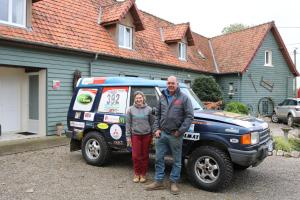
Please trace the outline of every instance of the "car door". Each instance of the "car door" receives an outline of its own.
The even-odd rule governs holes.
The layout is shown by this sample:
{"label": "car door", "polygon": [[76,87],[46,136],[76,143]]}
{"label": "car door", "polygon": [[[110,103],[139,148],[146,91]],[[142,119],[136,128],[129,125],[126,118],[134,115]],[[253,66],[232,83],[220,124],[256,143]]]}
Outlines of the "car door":
{"label": "car door", "polygon": [[290,100],[289,99],[285,99],[287,100],[283,100],[285,101],[281,103],[282,104],[278,106],[277,109],[277,113],[278,117],[282,119],[285,118],[286,118],[288,110],[288,108]]}

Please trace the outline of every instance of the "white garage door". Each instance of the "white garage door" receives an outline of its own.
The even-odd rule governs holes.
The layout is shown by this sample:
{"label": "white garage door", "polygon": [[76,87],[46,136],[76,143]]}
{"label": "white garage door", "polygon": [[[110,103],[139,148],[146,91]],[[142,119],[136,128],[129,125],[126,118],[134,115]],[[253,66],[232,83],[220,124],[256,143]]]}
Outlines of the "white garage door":
{"label": "white garage door", "polygon": [[0,123],[2,127],[2,132],[13,132],[20,131],[21,127],[21,116],[20,111],[21,107],[20,103],[21,95],[21,91],[20,76],[17,74],[13,74],[9,73],[9,75],[5,73],[0,73]]}

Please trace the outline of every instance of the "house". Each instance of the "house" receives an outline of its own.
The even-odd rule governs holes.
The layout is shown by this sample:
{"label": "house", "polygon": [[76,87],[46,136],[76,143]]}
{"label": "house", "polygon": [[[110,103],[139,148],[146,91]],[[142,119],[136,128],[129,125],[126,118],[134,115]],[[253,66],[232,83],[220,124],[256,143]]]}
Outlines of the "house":
{"label": "house", "polygon": [[[251,104],[267,94],[277,102],[281,98],[292,95],[292,82],[298,73],[292,63],[280,36],[273,22],[268,23],[239,32],[213,38],[207,38],[192,31],[189,23],[175,24],[139,10],[134,0],[67,0],[61,1],[43,0],[1,1],[0,12],[0,121],[2,132],[10,133],[27,131],[44,135],[51,135],[55,133],[55,125],[59,122],[65,123],[69,104],[76,81],[79,77],[100,76],[137,76],[150,79],[165,79],[170,75],[176,75],[180,81],[189,84],[200,74],[210,74],[215,76],[223,88],[226,101],[230,98]],[[276,74],[284,77],[273,80]],[[281,86],[277,82],[285,80]],[[13,2],[18,2],[16,6],[12,6]]]}
{"label": "house", "polygon": [[295,96],[295,77],[300,75],[292,61],[281,37],[274,23],[275,22],[271,22],[237,32],[211,38],[214,56],[215,65],[217,73],[216,78],[223,92],[225,101],[239,101],[245,103],[253,114],[268,115],[272,115],[274,106],[281,102],[287,97]]}

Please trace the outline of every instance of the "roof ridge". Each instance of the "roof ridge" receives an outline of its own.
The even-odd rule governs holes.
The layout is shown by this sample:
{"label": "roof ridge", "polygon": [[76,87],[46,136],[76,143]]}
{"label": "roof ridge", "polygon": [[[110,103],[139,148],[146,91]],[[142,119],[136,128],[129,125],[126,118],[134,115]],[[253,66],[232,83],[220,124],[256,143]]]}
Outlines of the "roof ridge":
{"label": "roof ridge", "polygon": [[154,15],[154,14],[149,13],[140,9],[138,10],[145,14],[153,17],[157,19],[168,23],[171,24],[175,25],[176,24],[167,20]]}
{"label": "roof ridge", "polygon": [[238,33],[246,31],[250,29],[258,28],[259,26],[263,26],[268,24],[270,25],[274,25],[274,21],[269,21],[271,22],[265,22],[267,23],[260,24],[253,26],[237,31],[224,34],[223,34],[209,38],[212,39],[219,37],[227,36],[231,34]]}

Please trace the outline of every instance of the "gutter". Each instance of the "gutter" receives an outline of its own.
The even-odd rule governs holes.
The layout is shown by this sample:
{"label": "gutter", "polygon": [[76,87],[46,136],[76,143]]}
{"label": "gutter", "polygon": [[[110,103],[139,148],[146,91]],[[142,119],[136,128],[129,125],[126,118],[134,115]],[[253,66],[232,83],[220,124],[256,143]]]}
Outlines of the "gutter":
{"label": "gutter", "polygon": [[216,61],[215,56],[211,42],[211,40],[208,40],[210,50],[211,50],[212,55],[215,68],[217,73],[221,73],[219,71],[218,65]]}

